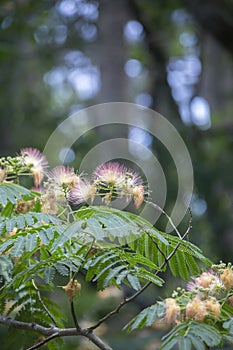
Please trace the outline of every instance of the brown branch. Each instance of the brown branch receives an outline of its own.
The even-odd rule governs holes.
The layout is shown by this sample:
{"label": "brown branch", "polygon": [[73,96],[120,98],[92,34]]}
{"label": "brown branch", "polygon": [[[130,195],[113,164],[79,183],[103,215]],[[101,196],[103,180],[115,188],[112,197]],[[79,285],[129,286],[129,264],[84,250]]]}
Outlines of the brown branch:
{"label": "brown branch", "polygon": [[[35,323],[30,323],[18,321],[8,317],[0,316],[0,324],[7,325],[15,328],[23,330],[36,332],[49,337],[48,341],[56,337],[78,336],[79,335],[83,336],[89,339],[93,343],[98,346],[102,350],[112,350],[112,348],[106,344],[97,336],[89,329],[83,328],[79,328],[77,331],[77,328],[64,328],[52,327],[48,328]],[[43,344],[39,345],[42,346]],[[38,349],[38,343],[37,346]]]}

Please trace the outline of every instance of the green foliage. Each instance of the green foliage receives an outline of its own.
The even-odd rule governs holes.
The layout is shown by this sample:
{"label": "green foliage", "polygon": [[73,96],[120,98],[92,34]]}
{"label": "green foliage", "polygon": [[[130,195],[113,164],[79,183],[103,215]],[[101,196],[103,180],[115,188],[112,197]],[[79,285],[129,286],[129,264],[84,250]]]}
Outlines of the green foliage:
{"label": "green foliage", "polygon": [[[162,275],[168,267],[175,276],[180,276],[185,279],[200,272],[198,262],[209,264],[199,248],[187,241],[181,239],[174,235],[167,234],[158,230],[140,216],[104,206],[81,207],[78,211],[72,211],[68,206],[57,216],[42,213],[42,203],[39,195],[20,186],[12,183],[0,184],[4,195],[1,203],[2,207],[0,222],[0,276],[2,285],[0,297],[0,306],[1,312],[18,320],[33,322],[49,327],[56,323],[59,327],[63,327],[63,313],[58,304],[52,300],[51,295],[57,291],[56,280],[59,275],[66,283],[77,276],[80,271],[85,275],[86,281],[97,285],[97,290],[102,290],[109,286],[115,286],[120,289],[125,284],[137,292],[147,283],[161,287],[164,283]],[[207,326],[205,333],[195,339],[194,334],[199,331],[198,324],[194,322],[185,328],[183,324],[174,328],[174,332],[169,334],[164,340],[162,348],[169,349],[177,343],[181,349],[189,349],[191,345],[200,347],[210,343],[209,338],[212,328]],[[157,318],[163,318],[166,311],[165,304],[161,301],[145,309],[130,322],[126,328],[131,331],[152,325]],[[216,344],[219,339],[216,334],[211,344]],[[25,212],[19,212],[19,202],[23,209],[28,208]],[[56,348],[56,342],[51,342],[50,349]]]}
{"label": "green foliage", "polygon": [[141,312],[126,325],[124,329],[126,329],[129,331],[133,331],[133,330],[151,326],[155,321],[157,319],[163,318],[165,315],[165,311],[166,311],[164,302],[157,302],[156,304],[146,308]]}
{"label": "green foliage", "polygon": [[113,285],[120,287],[123,282],[130,285],[133,289],[138,290],[141,288],[140,280],[149,281],[161,287],[164,281],[148,270],[149,267],[153,271],[158,271],[159,269],[154,263],[142,256],[136,253],[119,248],[113,248],[111,249],[104,249],[96,254],[90,259],[88,261],[84,267],[87,269],[86,279],[89,281],[98,282],[98,289],[103,289],[108,286]]}
{"label": "green foliage", "polygon": [[[210,325],[192,321],[190,322],[183,322],[174,328],[167,334],[162,338],[162,344],[160,348],[162,350],[166,350],[173,349],[174,345],[180,350],[192,349],[201,350],[206,349],[206,346],[211,347],[218,346],[223,343],[224,337],[224,333],[219,332],[216,328]],[[166,310],[164,302],[157,302],[156,304],[149,307],[145,309],[125,326],[128,331],[132,331],[138,329],[150,326],[158,319],[163,320],[165,316]],[[224,324],[224,328],[228,328],[229,322],[226,324]]]}
{"label": "green foliage", "polygon": [[29,193],[31,192],[27,189],[23,187],[13,183],[0,183],[0,205],[6,206],[8,202],[9,202],[13,204],[16,204],[18,200],[22,200],[23,198],[23,196],[31,194]]}
{"label": "green foliage", "polygon": [[[211,262],[204,256],[199,248],[190,242],[186,241],[181,241],[178,237],[154,230],[152,232],[151,228],[149,231],[145,231],[140,237],[139,239],[129,242],[129,246],[133,249],[138,253],[146,257],[152,261],[159,266],[163,265],[165,257],[167,259],[171,253],[175,250],[175,252],[172,257],[168,259],[168,264],[171,271],[174,276],[179,276],[187,280],[191,276],[196,276],[200,271],[199,265],[196,260],[200,261],[207,265],[211,265]],[[163,268],[166,269],[167,265]]]}
{"label": "green foliage", "polygon": [[199,350],[206,349],[206,347],[212,347],[219,346],[222,341],[222,335],[215,329],[217,328],[207,324],[192,322],[188,323],[182,323],[176,327],[169,333],[164,337],[162,338],[163,342],[160,350],[168,350],[173,348],[176,344],[179,350],[189,350],[194,349]]}

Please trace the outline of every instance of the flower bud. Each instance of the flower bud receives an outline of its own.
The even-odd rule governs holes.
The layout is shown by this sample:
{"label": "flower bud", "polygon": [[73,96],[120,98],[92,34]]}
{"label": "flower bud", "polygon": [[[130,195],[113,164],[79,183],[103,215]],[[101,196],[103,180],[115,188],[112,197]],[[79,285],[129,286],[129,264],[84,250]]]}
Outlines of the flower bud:
{"label": "flower bud", "polygon": [[81,290],[81,285],[77,280],[71,279],[66,286],[62,286],[63,290],[64,289],[70,300],[71,301],[73,301],[74,296],[78,294]]}
{"label": "flower bud", "polygon": [[7,176],[7,174],[6,169],[4,169],[0,168],[0,183],[4,182]]}

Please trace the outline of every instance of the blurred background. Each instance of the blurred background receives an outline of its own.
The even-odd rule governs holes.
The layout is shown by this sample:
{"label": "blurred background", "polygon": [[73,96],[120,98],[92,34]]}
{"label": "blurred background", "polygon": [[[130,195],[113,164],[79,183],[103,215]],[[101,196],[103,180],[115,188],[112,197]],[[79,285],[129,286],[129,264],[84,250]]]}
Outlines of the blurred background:
{"label": "blurred background", "polygon": [[[233,185],[233,120],[232,116],[233,100],[233,0],[143,0],[92,0],[40,0],[0,0],[0,127],[1,131],[0,146],[1,156],[15,153],[24,147],[36,147],[42,150],[49,136],[60,123],[73,113],[94,104],[117,101],[136,103],[160,112],[175,126],[184,140],[190,153],[193,164],[195,183],[191,207],[193,215],[193,229],[190,239],[201,247],[207,256],[215,262],[220,260],[232,261],[233,243],[233,207],[232,203]],[[116,350],[131,348],[149,350],[156,349],[159,343],[160,332],[159,327],[130,336],[118,332],[124,323],[143,307],[168,294],[179,282],[168,275],[168,286],[163,290],[152,289],[133,305],[127,307],[123,313],[100,330],[104,336]],[[124,134],[148,146],[155,152],[166,175],[168,190],[166,205],[168,212],[176,197],[177,185],[176,172],[173,163],[164,147],[144,132],[123,130]],[[120,296],[114,290],[98,297],[90,284],[83,295],[82,303],[77,302],[81,318],[93,320],[107,311]],[[123,133],[116,128],[97,129],[84,136],[69,152],[65,163],[77,167],[87,151],[102,139],[117,137]],[[64,349],[95,349],[90,344],[68,339]],[[19,344],[6,344],[4,349],[19,349]],[[185,229],[186,222],[179,228]]]}

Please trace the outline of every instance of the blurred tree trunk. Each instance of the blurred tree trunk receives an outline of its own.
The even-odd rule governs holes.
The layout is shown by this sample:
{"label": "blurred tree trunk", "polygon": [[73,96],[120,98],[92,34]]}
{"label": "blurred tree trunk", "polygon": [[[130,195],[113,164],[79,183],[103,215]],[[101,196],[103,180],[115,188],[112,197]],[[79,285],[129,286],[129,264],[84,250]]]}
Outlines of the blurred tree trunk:
{"label": "blurred tree trunk", "polygon": [[201,38],[202,53],[203,73],[202,73],[198,89],[200,95],[207,99],[213,110],[217,112],[224,108],[225,113],[222,122],[226,121],[227,118],[232,117],[231,108],[233,89],[232,80],[233,82],[233,69],[232,60],[228,52],[224,49],[220,45],[216,40],[206,33],[202,33]]}
{"label": "blurred tree trunk", "polygon": [[130,19],[130,15],[128,9],[126,0],[111,1],[107,0],[101,0],[100,3],[98,27],[99,33],[98,39],[95,45],[95,50],[93,55],[97,64],[99,65],[101,73],[101,90],[96,99],[96,103],[127,101],[127,79],[124,70],[124,66],[127,56],[126,45],[124,39],[123,32],[126,22]]}

